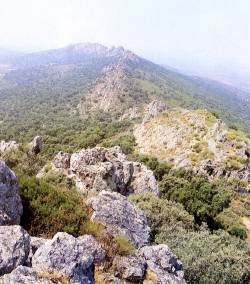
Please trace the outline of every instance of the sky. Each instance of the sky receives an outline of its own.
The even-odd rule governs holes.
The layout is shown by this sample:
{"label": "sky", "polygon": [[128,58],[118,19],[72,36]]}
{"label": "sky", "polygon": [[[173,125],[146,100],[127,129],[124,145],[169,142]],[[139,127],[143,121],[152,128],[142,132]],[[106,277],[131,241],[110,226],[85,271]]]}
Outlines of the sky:
{"label": "sky", "polygon": [[80,42],[97,42],[109,46],[122,46],[158,63],[171,65],[186,70],[220,72],[227,72],[229,67],[232,76],[239,71],[247,73],[250,68],[250,0],[105,0],[0,0],[0,47],[25,50],[38,50],[61,47],[70,44]]}

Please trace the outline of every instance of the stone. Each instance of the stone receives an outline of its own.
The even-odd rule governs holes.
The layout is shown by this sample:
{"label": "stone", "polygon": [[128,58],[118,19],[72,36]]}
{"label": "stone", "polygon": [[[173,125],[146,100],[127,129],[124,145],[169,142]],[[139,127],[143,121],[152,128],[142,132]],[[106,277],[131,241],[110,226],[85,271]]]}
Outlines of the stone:
{"label": "stone", "polygon": [[23,209],[20,196],[19,194],[19,190],[16,177],[13,171],[11,171],[4,161],[0,161],[0,225],[8,225],[19,224]]}
{"label": "stone", "polygon": [[71,154],[67,153],[59,152],[55,157],[52,162],[53,164],[56,168],[67,169],[70,167],[70,162]]}
{"label": "stone", "polygon": [[35,270],[29,267],[21,266],[19,266],[9,274],[4,275],[4,276],[1,283],[1,279],[0,282],[0,284],[30,284],[34,283],[39,284],[54,284],[55,282],[40,276],[39,276]]}
{"label": "stone", "polygon": [[17,150],[19,146],[17,142],[15,141],[9,141],[7,142],[3,140],[1,141],[0,142],[0,153],[1,153]]}
{"label": "stone", "polygon": [[141,247],[149,243],[149,235],[150,231],[145,214],[141,210],[137,208],[128,201],[126,197],[116,192],[101,191],[98,196],[87,199],[87,204],[93,209],[93,213],[91,219],[102,223],[106,226],[108,232],[115,236],[120,235],[124,235],[133,243],[137,246]]}
{"label": "stone", "polygon": [[30,148],[31,153],[36,155],[40,153],[42,151],[43,143],[43,138],[40,136],[36,136],[31,143],[31,150]]}
{"label": "stone", "polygon": [[32,260],[32,258],[34,254],[40,246],[41,246],[46,243],[47,239],[42,238],[38,237],[35,237],[31,236],[30,239],[30,250],[28,258],[26,264],[27,266],[31,266]]}
{"label": "stone", "polygon": [[146,108],[144,114],[143,123],[147,122],[156,116],[160,113],[161,113],[167,109],[166,104],[160,101],[156,100],[153,100]]}
{"label": "stone", "polygon": [[136,283],[143,280],[146,272],[147,265],[144,259],[139,257],[133,256],[124,257],[116,256],[113,262],[116,271],[118,271],[119,275],[122,279],[124,279],[134,282],[132,283]]}
{"label": "stone", "polygon": [[171,252],[168,246],[164,244],[159,245],[145,246],[138,250],[137,255],[145,260],[147,264],[147,274],[153,274],[156,279],[156,283],[160,283],[165,284],[165,283],[178,284],[185,283],[183,270],[181,261]]}
{"label": "stone", "polygon": [[90,149],[83,149],[82,151],[71,154],[61,152],[57,154],[52,163],[52,164],[57,171],[60,170],[71,179],[75,181],[76,186],[80,192],[92,195],[103,190],[110,191],[115,191],[127,196],[132,193],[151,192],[159,196],[159,187],[152,171],[147,169],[144,165],[132,161],[128,161],[120,147],[117,146],[109,149],[101,147],[97,147]]}
{"label": "stone", "polygon": [[40,246],[33,256],[32,261],[32,267],[38,272],[42,273],[46,272],[51,273],[59,273],[63,277],[67,279],[72,283],[86,284],[90,284],[94,283],[93,272],[93,266],[94,256],[90,254],[90,250],[86,248],[86,246],[83,241],[76,238],[66,233],[59,232],[54,236],[52,240],[47,241],[44,245]]}
{"label": "stone", "polygon": [[93,257],[94,263],[99,263],[105,260],[106,256],[106,252],[92,235],[84,235],[77,238],[77,239],[80,244],[84,249],[84,250],[87,255],[91,255]]}
{"label": "stone", "polygon": [[24,264],[27,260],[29,254],[30,246],[30,237],[28,233],[22,228],[18,225],[11,226],[0,226],[0,275],[4,274],[9,273],[18,266]]}

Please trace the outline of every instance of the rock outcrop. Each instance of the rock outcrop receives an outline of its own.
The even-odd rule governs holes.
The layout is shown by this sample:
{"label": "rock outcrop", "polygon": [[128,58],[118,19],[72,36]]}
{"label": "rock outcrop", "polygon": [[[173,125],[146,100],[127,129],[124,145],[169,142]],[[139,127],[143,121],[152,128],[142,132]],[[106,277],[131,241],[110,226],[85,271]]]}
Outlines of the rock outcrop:
{"label": "rock outcrop", "polygon": [[[127,160],[126,155],[121,151],[120,147],[117,146],[109,149],[101,147],[97,147],[90,149],[85,149],[79,152],[71,154],[61,152],[57,154],[52,163],[52,170],[60,171],[75,181],[77,188],[81,191],[87,194],[94,194],[103,190],[110,191],[116,191],[126,196],[132,193],[151,192],[157,195],[159,194],[159,189],[155,178],[152,171],[147,169],[145,166],[139,163]],[[40,173],[39,176],[40,176],[46,173]]]}
{"label": "rock outcrop", "polygon": [[156,100],[155,100],[148,104],[145,110],[143,119],[143,123],[150,121],[153,118],[159,114],[163,112],[167,109],[166,104],[160,101]]}
{"label": "rock outcrop", "polygon": [[19,145],[16,141],[9,141],[7,142],[3,140],[1,141],[0,142],[0,154],[3,153],[11,151],[16,150],[18,149]]}
{"label": "rock outcrop", "polygon": [[149,243],[149,235],[150,231],[145,214],[139,209],[132,205],[127,199],[127,198],[116,192],[112,192],[102,191],[97,197],[93,197],[87,200],[87,204],[93,209],[93,213],[91,219],[102,223],[106,226],[109,233],[113,235],[124,235],[132,242],[137,246],[141,247]]}
{"label": "rock outcrop", "polygon": [[16,177],[13,171],[11,171],[7,165],[2,161],[0,161],[0,225],[8,225],[19,224],[23,209],[20,196],[19,194],[19,190]]}
{"label": "rock outcrop", "polygon": [[43,138],[40,136],[36,136],[31,143],[30,148],[30,152],[35,155],[39,154],[42,150],[43,144]]}
{"label": "rock outcrop", "polygon": [[0,275],[9,273],[18,266],[26,263],[29,254],[30,246],[30,237],[28,233],[18,225],[14,225],[12,226],[0,226]]}
{"label": "rock outcrop", "polygon": [[[9,274],[3,275],[5,276],[1,279],[0,280],[0,284],[48,284],[53,284],[56,282],[43,277],[40,275],[33,269],[29,267],[21,266],[19,266]],[[58,281],[58,282],[55,283],[63,283]]]}
{"label": "rock outcrop", "polygon": [[217,178],[225,177],[226,178],[236,178],[250,183],[250,166],[249,162],[250,150],[250,139],[243,133],[234,129],[229,128],[220,120],[211,113],[205,110],[187,110],[179,108],[169,110],[159,113],[155,116],[145,114],[146,118],[142,123],[137,125],[134,130],[134,135],[136,139],[137,151],[142,154],[151,155],[156,157],[160,160],[171,162],[175,168],[182,168],[191,169],[195,172],[208,175],[211,180]]}
{"label": "rock outcrop", "polygon": [[[77,239],[70,235],[66,233],[57,233],[53,238],[37,249],[32,259],[32,267],[38,272],[42,273],[46,272],[51,273],[59,273],[63,277],[67,279],[72,283],[77,283],[81,284],[94,283],[93,272],[93,268],[94,256],[97,256],[101,252],[95,253],[97,252],[88,246],[90,245],[84,242],[89,240]],[[93,255],[90,253],[93,252]]]}

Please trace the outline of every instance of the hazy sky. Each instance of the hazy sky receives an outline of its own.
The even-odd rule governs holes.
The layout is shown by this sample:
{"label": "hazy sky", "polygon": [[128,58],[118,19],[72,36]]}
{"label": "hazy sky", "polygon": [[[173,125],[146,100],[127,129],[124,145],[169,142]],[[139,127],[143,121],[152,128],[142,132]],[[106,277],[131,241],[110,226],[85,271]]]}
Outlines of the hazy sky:
{"label": "hazy sky", "polygon": [[250,0],[0,0],[0,47],[34,49],[44,49],[58,47],[77,42],[98,42],[109,46],[114,45],[121,45],[155,61],[174,65],[195,66],[213,67],[214,65],[233,66],[240,66],[250,69]]}

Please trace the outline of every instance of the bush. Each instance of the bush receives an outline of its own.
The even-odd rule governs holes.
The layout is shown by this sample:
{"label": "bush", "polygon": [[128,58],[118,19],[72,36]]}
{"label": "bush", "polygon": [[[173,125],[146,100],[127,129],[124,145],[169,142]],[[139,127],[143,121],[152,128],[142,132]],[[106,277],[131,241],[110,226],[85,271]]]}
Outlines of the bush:
{"label": "bush", "polygon": [[128,255],[135,251],[135,247],[125,236],[119,235],[120,236],[115,237],[113,241],[114,241],[114,244],[116,251],[119,255]]}
{"label": "bush", "polygon": [[24,212],[21,220],[21,224],[31,235],[51,237],[59,231],[62,231],[70,233],[74,235],[78,235],[84,232],[84,224],[87,219],[86,206],[83,200],[76,191],[67,189],[60,186],[55,186],[50,184],[45,181],[23,175],[19,176],[20,192],[24,208]]}
{"label": "bush", "polygon": [[117,145],[121,147],[122,151],[126,154],[131,154],[134,150],[135,145],[136,145],[135,141],[135,137],[131,134],[132,135],[122,135],[118,138],[115,138],[109,141],[105,141],[102,145],[105,147],[112,147]]}
{"label": "bush", "polygon": [[242,239],[246,239],[247,237],[247,233],[246,229],[242,226],[238,225],[239,226],[235,225],[233,226],[230,228],[229,228],[228,232],[232,235],[233,235]]}
{"label": "bush", "polygon": [[220,231],[215,234],[211,234],[207,231],[197,232],[188,232],[185,230],[177,232],[170,229],[157,235],[156,238],[156,243],[166,243],[176,255],[180,258],[183,263],[185,278],[188,283],[218,283],[222,284],[245,283],[249,283],[250,279],[250,252],[249,245],[237,238],[233,237],[222,231]]}
{"label": "bush", "polygon": [[212,228],[216,228],[215,216],[225,208],[229,205],[231,198],[231,192],[226,189],[222,189],[218,188],[215,184],[209,183],[206,177],[199,175],[191,174],[190,172],[186,172],[186,173],[182,170],[178,171],[172,171],[168,174],[164,176],[160,184],[161,192],[161,197],[181,203],[188,212],[194,216],[196,223],[200,224],[205,221]]}
{"label": "bush", "polygon": [[143,193],[145,194],[131,195],[130,200],[136,204],[136,206],[140,208],[145,212],[148,219],[151,230],[152,237],[154,240],[155,235],[159,234],[166,227],[170,228],[174,230],[187,229],[194,229],[194,221],[193,217],[186,211],[184,209],[182,205],[171,201],[160,199],[154,195],[149,193]]}

